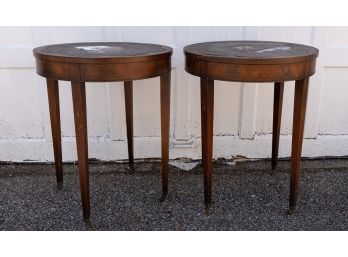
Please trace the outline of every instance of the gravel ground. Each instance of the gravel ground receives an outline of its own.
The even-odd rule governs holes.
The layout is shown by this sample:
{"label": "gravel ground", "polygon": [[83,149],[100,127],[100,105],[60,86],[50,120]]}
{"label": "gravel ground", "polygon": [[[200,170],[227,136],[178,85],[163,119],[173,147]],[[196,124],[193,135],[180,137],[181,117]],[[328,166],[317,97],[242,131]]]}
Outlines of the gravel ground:
{"label": "gravel ground", "polygon": [[80,202],[79,183],[76,164],[64,164],[64,188],[57,188],[53,164],[0,164],[0,230],[348,230],[348,159],[337,160],[307,160],[302,162],[302,170],[299,203],[297,211],[294,215],[287,215],[290,161],[280,161],[277,170],[271,172],[270,161],[237,162],[234,166],[219,160],[214,163],[213,194],[213,204],[209,212],[205,211],[203,200],[203,180],[201,164],[187,172],[171,165],[169,193],[166,201],[162,203],[159,201],[161,194],[160,177],[161,167],[159,162],[138,162],[131,168],[126,163],[98,164],[90,164],[91,220],[88,224],[83,221]]}

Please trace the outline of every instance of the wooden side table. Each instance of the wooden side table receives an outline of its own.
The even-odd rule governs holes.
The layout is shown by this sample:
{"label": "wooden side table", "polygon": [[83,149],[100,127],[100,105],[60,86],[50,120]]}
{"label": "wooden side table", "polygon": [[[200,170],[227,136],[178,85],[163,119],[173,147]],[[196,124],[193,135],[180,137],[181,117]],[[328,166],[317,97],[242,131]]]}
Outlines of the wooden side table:
{"label": "wooden side table", "polygon": [[272,169],[275,169],[277,162],[284,85],[284,81],[295,80],[295,92],[293,122],[292,149],[291,176],[289,206],[289,212],[295,209],[298,196],[300,162],[305,120],[305,116],[307,97],[309,77],[315,73],[316,59],[319,53],[318,49],[308,46],[290,43],[259,41],[225,41],[221,42],[208,42],[189,45],[184,48],[186,60],[186,72],[201,78],[201,111],[202,145],[202,157],[204,172],[204,197],[206,205],[211,204],[212,176],[213,122],[214,90],[214,80],[245,82],[274,82],[273,136],[272,141]]}
{"label": "wooden side table", "polygon": [[90,215],[89,181],[88,162],[88,149],[86,103],[85,82],[101,82],[124,81],[125,103],[129,162],[133,164],[133,80],[145,79],[160,76],[161,126],[162,166],[162,197],[166,196],[168,189],[169,130],[170,112],[170,80],[172,48],[160,45],[135,43],[80,43],[52,45],[35,48],[33,52],[36,59],[36,69],[38,74],[46,78],[47,82],[48,95],[53,143],[57,182],[63,182],[61,135],[58,80],[71,81],[74,114],[78,161],[78,165],[82,198],[83,216],[88,219]]}

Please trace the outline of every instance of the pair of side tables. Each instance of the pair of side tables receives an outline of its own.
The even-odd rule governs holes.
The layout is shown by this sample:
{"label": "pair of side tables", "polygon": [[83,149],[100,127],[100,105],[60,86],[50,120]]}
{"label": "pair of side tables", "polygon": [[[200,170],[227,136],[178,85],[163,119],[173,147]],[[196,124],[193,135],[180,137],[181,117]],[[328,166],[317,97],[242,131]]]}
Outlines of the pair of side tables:
{"label": "pair of side tables", "polygon": [[[58,80],[71,81],[78,160],[78,166],[82,199],[83,217],[87,220],[90,216],[87,124],[85,82],[103,82],[124,81],[128,152],[129,162],[134,163],[133,144],[133,81],[160,76],[161,126],[162,172],[162,200],[166,197],[168,190],[170,98],[171,75],[171,62],[172,48],[166,46],[151,44],[115,42],[111,43],[82,43],[51,45],[35,48],[33,52],[36,59],[36,69],[38,74],[46,78],[47,85],[57,183],[62,183],[63,178],[61,135]],[[274,82],[274,100],[272,150],[272,169],[276,169],[279,142],[284,81],[295,80],[295,91],[293,121],[292,152],[289,211],[295,210],[298,194],[300,165],[309,77],[314,74],[318,49],[308,46],[289,43],[261,41],[222,41],[193,44],[185,47],[184,52],[186,59],[186,71],[191,74],[200,77],[201,97],[202,158],[204,173],[204,200],[207,207],[211,204],[212,186],[213,128],[214,90],[214,80],[245,82]]]}

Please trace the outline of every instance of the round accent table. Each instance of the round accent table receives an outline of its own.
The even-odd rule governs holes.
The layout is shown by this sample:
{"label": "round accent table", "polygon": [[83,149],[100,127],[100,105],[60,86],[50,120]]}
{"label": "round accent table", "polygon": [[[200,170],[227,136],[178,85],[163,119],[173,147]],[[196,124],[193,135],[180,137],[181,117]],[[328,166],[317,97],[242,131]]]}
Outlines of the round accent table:
{"label": "round accent table", "polygon": [[72,81],[71,82],[78,160],[83,212],[83,217],[88,219],[90,215],[89,180],[88,163],[88,149],[86,103],[85,82],[103,82],[124,81],[126,119],[129,162],[133,164],[133,80],[145,79],[160,76],[161,126],[162,168],[162,197],[166,196],[168,189],[169,130],[170,110],[170,80],[172,48],[166,46],[150,44],[117,42],[98,42],[96,43],[78,43],[51,45],[35,48],[33,52],[36,59],[36,72],[47,79],[47,84],[49,105],[57,182],[62,182],[63,178],[60,115],[58,85],[58,80]]}
{"label": "round accent table", "polygon": [[276,168],[278,153],[284,81],[295,80],[295,91],[293,121],[291,173],[289,207],[290,212],[295,210],[298,194],[301,153],[304,129],[307,97],[309,77],[315,73],[316,59],[319,53],[318,49],[308,46],[297,44],[279,42],[257,41],[224,41],[220,42],[208,42],[189,45],[184,48],[186,60],[186,72],[201,78],[201,113],[202,145],[202,159],[204,171],[204,197],[207,207],[211,203],[212,177],[213,120],[214,94],[214,80],[242,82],[274,82],[273,135],[272,140],[272,169]]}

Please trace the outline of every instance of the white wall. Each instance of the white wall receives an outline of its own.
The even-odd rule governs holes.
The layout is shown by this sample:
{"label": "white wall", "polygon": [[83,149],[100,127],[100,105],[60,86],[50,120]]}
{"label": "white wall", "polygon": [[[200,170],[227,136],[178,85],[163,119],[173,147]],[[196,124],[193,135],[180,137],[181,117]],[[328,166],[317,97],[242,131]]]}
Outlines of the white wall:
{"label": "white wall", "polygon": [[[184,72],[184,58],[182,49],[185,45],[197,42],[217,40],[267,40],[286,41],[306,44],[318,47],[320,51],[317,67],[317,73],[311,78],[307,112],[303,156],[313,157],[320,156],[339,156],[348,155],[348,27],[0,27],[0,161],[53,161],[53,156],[45,79],[36,75],[32,50],[36,46],[55,43],[93,41],[125,41],[148,42],[168,45],[174,47],[172,76],[171,137],[170,158],[187,157],[196,159],[200,157],[200,106],[199,79]],[[214,157],[230,158],[239,155],[254,158],[270,157],[271,149],[273,90],[272,84],[249,84],[216,82],[214,134]],[[87,83],[87,100],[90,157],[105,160],[127,159],[123,88],[120,83]],[[134,114],[135,158],[160,157],[159,78],[134,82]],[[70,83],[60,82],[60,89],[63,149],[63,157],[65,161],[76,160],[76,155]],[[288,82],[285,90],[280,145],[280,156],[284,157],[289,156],[291,147],[292,115],[294,83]]]}

